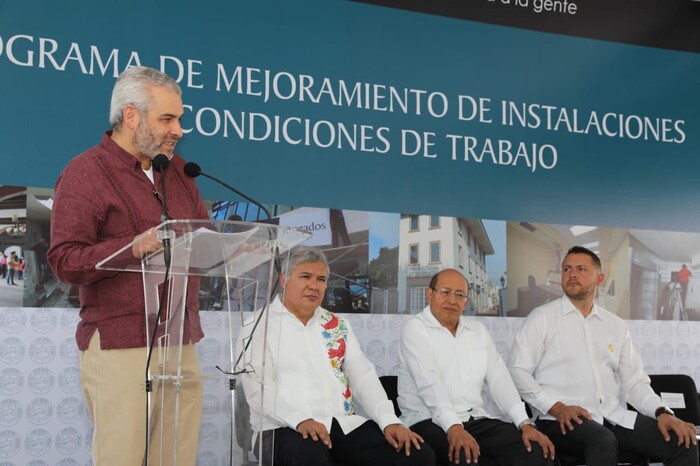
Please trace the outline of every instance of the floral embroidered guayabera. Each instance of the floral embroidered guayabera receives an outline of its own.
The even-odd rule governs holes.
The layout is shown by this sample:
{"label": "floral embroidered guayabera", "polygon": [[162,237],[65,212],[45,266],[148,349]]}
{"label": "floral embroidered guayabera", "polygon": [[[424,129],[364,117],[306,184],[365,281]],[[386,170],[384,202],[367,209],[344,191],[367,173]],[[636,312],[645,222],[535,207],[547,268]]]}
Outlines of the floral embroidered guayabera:
{"label": "floral embroidered guayabera", "polygon": [[348,330],[345,320],[326,310],[325,309],[321,317],[322,335],[326,343],[330,364],[336,378],[341,386],[342,394],[344,400],[344,412],[349,415],[355,414],[355,408],[354,401],[347,377],[344,371],[345,354]]}

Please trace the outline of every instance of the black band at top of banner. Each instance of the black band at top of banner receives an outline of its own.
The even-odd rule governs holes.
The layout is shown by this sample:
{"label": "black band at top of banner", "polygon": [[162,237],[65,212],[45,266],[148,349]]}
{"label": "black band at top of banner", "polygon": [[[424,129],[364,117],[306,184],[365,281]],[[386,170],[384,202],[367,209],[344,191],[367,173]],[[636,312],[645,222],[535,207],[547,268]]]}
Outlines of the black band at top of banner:
{"label": "black band at top of banner", "polygon": [[700,0],[352,0],[358,2],[399,9],[532,30],[629,44],[700,53]]}

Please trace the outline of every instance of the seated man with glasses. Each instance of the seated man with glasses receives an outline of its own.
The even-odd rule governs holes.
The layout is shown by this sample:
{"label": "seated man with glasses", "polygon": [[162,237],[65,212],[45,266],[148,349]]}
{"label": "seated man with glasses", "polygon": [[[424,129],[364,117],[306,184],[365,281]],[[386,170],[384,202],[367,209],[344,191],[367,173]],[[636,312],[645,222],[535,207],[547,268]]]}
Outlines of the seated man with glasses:
{"label": "seated man with glasses", "polygon": [[[434,450],[438,465],[471,463],[528,466],[553,464],[554,446],[546,436],[538,431],[530,420],[506,367],[485,327],[480,323],[462,316],[468,302],[468,283],[458,270],[448,269],[434,275],[427,290],[428,305],[422,312],[407,322],[402,331],[399,356],[398,401],[402,413],[401,420],[424,439]],[[484,382],[488,385],[491,397],[512,423],[501,421],[492,413],[488,412],[481,395]]]}

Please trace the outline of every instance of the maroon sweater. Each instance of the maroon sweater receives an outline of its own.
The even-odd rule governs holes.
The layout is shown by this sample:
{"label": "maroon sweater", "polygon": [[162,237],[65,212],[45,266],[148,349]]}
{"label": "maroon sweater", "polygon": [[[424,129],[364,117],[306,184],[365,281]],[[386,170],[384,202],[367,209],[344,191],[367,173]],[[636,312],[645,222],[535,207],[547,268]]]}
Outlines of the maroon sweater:
{"label": "maroon sweater", "polygon": [[[146,346],[145,311],[142,277],[140,273],[97,270],[95,264],[133,241],[135,236],[160,223],[162,204],[153,193],[154,185],[144,173],[138,160],[115,143],[106,132],[100,144],[73,158],[57,180],[51,222],[51,246],[47,255],[51,268],[61,281],[80,285],[81,318],[76,333],[77,344],[80,350],[86,350],[91,336],[99,329],[102,349],[132,348]],[[193,179],[183,173],[184,161],[176,154],[165,172],[169,216],[173,219],[207,219],[208,215]],[[203,337],[198,312],[198,279],[189,282],[183,343],[195,343]],[[161,174],[154,170],[155,187],[161,192]]]}

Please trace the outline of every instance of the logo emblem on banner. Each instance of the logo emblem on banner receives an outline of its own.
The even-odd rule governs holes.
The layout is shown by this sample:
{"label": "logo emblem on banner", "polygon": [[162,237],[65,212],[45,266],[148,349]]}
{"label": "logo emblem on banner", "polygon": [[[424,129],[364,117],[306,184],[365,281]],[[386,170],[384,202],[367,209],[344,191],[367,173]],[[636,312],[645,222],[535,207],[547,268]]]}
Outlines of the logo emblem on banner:
{"label": "logo emblem on banner", "polygon": [[398,339],[394,339],[388,346],[388,355],[391,362],[398,361],[398,356],[400,345],[400,340]]}
{"label": "logo emblem on banner", "polygon": [[73,309],[65,309],[60,317],[60,324],[62,328],[66,333],[73,334],[75,333],[79,319],[79,315],[77,310]]}
{"label": "logo emblem on banner", "polygon": [[26,325],[27,318],[25,312],[19,308],[4,308],[0,310],[0,330],[7,334],[13,334],[22,331]]}
{"label": "logo emblem on banner", "polygon": [[380,316],[372,316],[376,318],[367,319],[366,326],[368,332],[373,336],[377,337],[381,336],[385,333],[386,329],[386,323],[385,319]]}
{"label": "logo emblem on banner", "polygon": [[389,330],[391,334],[397,337],[399,337],[405,321],[403,319],[399,318],[394,318],[390,319],[388,324]]}
{"label": "logo emblem on banner", "polygon": [[[676,348],[676,355],[677,359],[681,360],[686,361],[690,360],[692,352],[689,345],[685,343],[680,343]],[[680,372],[683,373],[690,373],[688,372]]]}
{"label": "logo emblem on banner", "polygon": [[214,423],[209,422],[205,422],[201,424],[200,430],[199,443],[201,447],[211,448],[215,446],[218,441],[218,437],[219,433],[217,428]]}
{"label": "logo emblem on banner", "polygon": [[672,345],[668,343],[662,343],[659,349],[659,357],[662,361],[667,362],[671,361],[674,357],[674,350]]}
{"label": "logo emblem on banner", "polygon": [[350,314],[344,317],[348,322],[356,335],[358,335],[363,331],[364,327],[364,316],[357,314]]}
{"label": "logo emblem on banner", "polygon": [[82,441],[82,437],[80,433],[77,429],[70,427],[60,430],[56,436],[56,449],[61,453],[65,455],[73,454],[80,449]]}
{"label": "logo emblem on banner", "polygon": [[79,362],[79,351],[75,341],[75,337],[69,337],[64,339],[61,343],[59,347],[59,354],[62,360],[69,364],[73,364],[77,365]]}
{"label": "logo emblem on banner", "polygon": [[15,395],[21,391],[24,386],[24,375],[18,368],[6,368],[0,372],[0,393],[9,396]]}
{"label": "logo emblem on banner", "polygon": [[76,422],[82,418],[84,409],[82,401],[74,397],[66,397],[59,402],[56,411],[58,420],[65,424],[71,424]]}
{"label": "logo emblem on banner", "polygon": [[224,313],[218,312],[208,312],[204,313],[200,313],[200,319],[202,328],[205,334],[209,336],[219,332],[222,329],[226,327],[222,324],[220,316],[225,315]]}
{"label": "logo emblem on banner", "polygon": [[[221,407],[218,399],[215,395],[209,394],[204,394],[203,398],[202,417],[206,419],[210,419],[216,415],[221,411]],[[242,396],[239,392],[236,396]]]}
{"label": "logo emblem on banner", "polygon": [[33,311],[30,320],[31,328],[37,333],[45,334],[52,332],[56,328],[57,320],[56,312],[51,309],[40,308]]}
{"label": "logo emblem on banner", "polygon": [[[644,361],[651,362],[655,360],[657,356],[657,352],[655,344],[649,342],[649,343],[644,344],[640,350],[640,352]],[[645,365],[646,372],[650,372],[648,370]]]}
{"label": "logo emblem on banner", "polygon": [[80,370],[76,367],[69,367],[60,371],[58,378],[58,385],[61,390],[65,393],[72,393],[77,392],[80,388]]}
{"label": "logo emblem on banner", "polygon": [[28,378],[27,386],[32,392],[38,395],[46,394],[52,390],[55,385],[55,377],[54,372],[47,368],[41,367],[31,371]]}
{"label": "logo emblem on banner", "polygon": [[51,450],[52,442],[52,437],[47,430],[38,428],[40,429],[35,429],[29,432],[25,438],[24,445],[27,452],[33,456],[43,456]]}
{"label": "logo emblem on banner", "polygon": [[53,416],[53,411],[54,409],[51,401],[45,398],[35,398],[28,404],[26,412],[27,419],[34,425],[41,425],[45,424],[51,420]]}
{"label": "logo emblem on banner", "polygon": [[4,431],[0,432],[0,458],[11,458],[16,455],[19,451],[21,444],[21,440],[17,432],[9,430]]}
{"label": "logo emblem on banner", "polygon": [[375,365],[380,365],[383,361],[385,357],[386,353],[386,349],[385,345],[381,340],[377,339],[371,339],[368,344],[365,351],[368,359]]}
{"label": "logo emblem on banner", "polygon": [[197,351],[200,357],[201,361],[211,363],[217,362],[221,354],[220,343],[216,339],[210,338],[205,338],[197,344]]}
{"label": "logo emblem on banner", "polygon": [[10,365],[17,364],[24,359],[26,352],[26,347],[23,341],[16,337],[9,337],[0,341],[0,361]]}
{"label": "logo emblem on banner", "polygon": [[10,426],[14,425],[18,423],[22,416],[22,406],[20,402],[15,399],[9,398],[0,401],[0,425],[5,426]]}
{"label": "logo emblem on banner", "polygon": [[31,342],[29,348],[29,355],[32,361],[38,364],[47,364],[54,360],[57,351],[55,343],[50,339],[46,337],[39,337]]}

